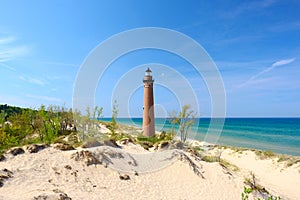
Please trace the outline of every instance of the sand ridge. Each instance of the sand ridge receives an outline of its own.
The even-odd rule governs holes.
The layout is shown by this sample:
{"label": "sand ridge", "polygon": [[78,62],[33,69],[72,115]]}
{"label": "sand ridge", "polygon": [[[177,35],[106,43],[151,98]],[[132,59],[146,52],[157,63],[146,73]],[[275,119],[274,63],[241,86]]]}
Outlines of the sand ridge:
{"label": "sand ridge", "polygon": [[[204,178],[195,174],[191,168],[188,162],[180,160],[178,156],[172,157],[174,160],[168,165],[158,170],[146,172],[141,170],[144,168],[135,168],[132,164],[132,156],[137,161],[136,165],[141,166],[145,157],[141,156],[140,159],[138,156],[148,153],[142,150],[139,155],[139,147],[132,144],[123,147],[123,159],[115,156],[109,157],[111,162],[107,165],[103,162],[100,164],[94,164],[87,166],[85,162],[73,160],[72,155],[83,150],[79,149],[68,151],[61,151],[51,147],[46,148],[36,153],[32,153],[26,152],[17,156],[5,155],[7,160],[0,162],[0,169],[7,169],[13,172],[13,177],[4,182],[4,186],[0,188],[0,199],[33,199],[38,197],[47,196],[47,199],[56,199],[65,194],[72,199],[157,199],[241,199],[241,194],[243,190],[245,177],[252,171],[258,178],[260,183],[269,190],[279,195],[285,199],[297,199],[297,189],[300,180],[299,165],[286,168],[270,160],[260,160],[256,158],[254,153],[250,151],[243,152],[242,154],[227,150],[222,153],[222,158],[238,166],[240,170],[237,173],[224,168],[216,162],[212,163],[196,160],[192,155],[186,152],[185,153],[199,168]],[[90,152],[95,156],[103,154],[103,151],[112,150],[110,147],[95,147],[90,149],[83,149]],[[124,181],[119,178],[123,175],[128,175],[129,179]],[[127,166],[133,167],[128,171]],[[120,165],[125,170],[120,170]],[[144,163],[144,167],[148,165]]]}

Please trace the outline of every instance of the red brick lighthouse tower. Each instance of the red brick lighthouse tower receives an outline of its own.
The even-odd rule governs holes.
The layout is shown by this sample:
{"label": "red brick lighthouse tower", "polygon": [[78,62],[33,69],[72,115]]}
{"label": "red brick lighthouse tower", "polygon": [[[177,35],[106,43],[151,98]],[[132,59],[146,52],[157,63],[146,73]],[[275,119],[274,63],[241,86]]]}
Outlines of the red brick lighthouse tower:
{"label": "red brick lighthouse tower", "polygon": [[155,134],[154,121],[154,105],[153,88],[153,84],[154,80],[152,78],[151,70],[148,68],[145,73],[144,80],[143,78],[144,88],[144,98],[143,117],[143,135],[149,137],[147,136],[151,136]]}

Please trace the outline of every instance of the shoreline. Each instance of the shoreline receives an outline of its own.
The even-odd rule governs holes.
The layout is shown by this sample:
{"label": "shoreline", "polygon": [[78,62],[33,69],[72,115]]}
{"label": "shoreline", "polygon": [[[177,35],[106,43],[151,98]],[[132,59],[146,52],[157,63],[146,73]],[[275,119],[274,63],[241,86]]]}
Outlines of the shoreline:
{"label": "shoreline", "polygon": [[[219,145],[230,146],[242,148],[246,148],[258,150],[263,151],[272,151],[275,153],[280,154],[284,154],[292,156],[300,156],[300,152],[298,148],[300,146],[300,142],[299,141],[299,146],[295,143],[293,146],[283,145],[283,143],[270,143],[263,140],[259,140],[259,138],[256,140],[252,139],[254,138],[249,139],[245,138],[239,138],[231,136],[228,136],[227,132],[231,132],[227,130],[225,134],[224,131],[220,136],[220,137],[217,143]],[[195,137],[190,139],[194,139],[202,141],[205,137],[206,133],[198,133],[193,131],[195,130],[190,130],[190,135],[194,135]],[[119,122],[117,118],[118,123],[135,127],[137,129],[142,129],[141,126],[135,126],[131,123],[127,123],[132,119],[130,118],[119,118],[121,119]],[[236,136],[243,134],[243,130],[241,130]],[[106,122],[110,122],[109,121],[110,118],[104,118]],[[272,137],[267,135],[266,137],[270,137],[270,140],[273,140]],[[141,118],[135,118],[133,119],[137,119],[141,122]],[[286,118],[289,119],[300,119],[300,118]],[[300,138],[300,134],[299,136],[295,135],[295,137]],[[162,128],[160,128],[160,131],[165,130]],[[166,127],[165,131],[169,130]],[[246,118],[249,119],[251,118]],[[256,119],[258,118],[253,118]],[[271,119],[273,118],[268,118]],[[277,118],[280,119],[282,118]],[[126,119],[125,121],[123,120]]]}

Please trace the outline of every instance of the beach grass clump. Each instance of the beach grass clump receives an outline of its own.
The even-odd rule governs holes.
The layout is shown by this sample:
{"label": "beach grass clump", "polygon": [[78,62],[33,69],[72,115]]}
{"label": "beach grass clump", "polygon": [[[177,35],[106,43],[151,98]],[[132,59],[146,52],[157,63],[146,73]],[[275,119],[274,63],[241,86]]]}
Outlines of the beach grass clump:
{"label": "beach grass clump", "polygon": [[287,161],[291,158],[289,156],[285,155],[280,155],[280,156],[277,161],[278,163],[281,162]]}
{"label": "beach grass clump", "polygon": [[235,165],[231,163],[224,159],[220,159],[220,162],[219,162],[221,166],[226,168],[227,169],[231,170],[235,172],[239,171],[239,168]]}
{"label": "beach grass clump", "polygon": [[159,143],[163,141],[170,141],[174,138],[173,137],[171,133],[167,133],[164,131],[161,132],[163,133],[152,135],[154,136],[147,137],[140,134],[137,137],[137,141],[140,142],[146,142],[144,141],[151,143],[153,145],[157,143]]}
{"label": "beach grass clump", "polygon": [[194,147],[192,147],[193,150],[198,152],[202,152],[206,151],[202,148],[198,146]]}
{"label": "beach grass clump", "polygon": [[158,139],[160,138],[155,135],[148,137],[139,135],[138,137],[137,135],[137,141],[140,142],[148,142],[152,144],[152,145],[162,140]]}
{"label": "beach grass clump", "polygon": [[248,148],[238,147],[230,147],[230,149],[231,149],[235,152],[241,154],[245,151],[246,151],[250,150]]}
{"label": "beach grass clump", "polygon": [[221,159],[220,156],[210,155],[206,155],[202,157],[202,160],[206,162],[213,163],[213,162],[217,162],[224,168],[228,170],[230,170],[234,172],[240,171],[239,170],[239,168],[235,165],[231,163],[224,159]]}
{"label": "beach grass clump", "polygon": [[284,162],[286,167],[290,167],[298,163],[300,163],[300,158],[298,157],[291,156],[285,155],[280,155],[277,161],[279,163],[280,163]]}
{"label": "beach grass clump", "polygon": [[292,158],[289,160],[288,161],[286,164],[287,167],[290,167],[294,165],[295,164],[300,163],[300,158]]}
{"label": "beach grass clump", "polygon": [[285,155],[281,155],[278,159],[277,161],[278,163],[281,162],[285,162],[285,166],[288,167],[290,167],[298,163],[300,163],[300,158],[298,157],[289,156]]}
{"label": "beach grass clump", "polygon": [[255,149],[255,154],[261,159],[269,159],[275,157],[276,155],[275,153],[269,150],[264,151],[256,150]]}
{"label": "beach grass clump", "polygon": [[135,140],[136,143],[140,145],[147,150],[150,150],[148,149],[154,147],[158,147],[160,145],[166,145],[170,144],[170,143],[173,139],[173,134],[171,133],[167,133],[164,131],[162,131],[162,132],[158,134],[154,134],[154,135],[149,137],[145,136],[141,135],[143,134],[138,134],[138,135]]}
{"label": "beach grass clump", "polygon": [[220,162],[220,158],[217,156],[210,155],[206,155],[202,157],[202,160],[206,162],[212,163],[213,162]]}
{"label": "beach grass clump", "polygon": [[131,139],[132,141],[136,141],[135,140],[130,134],[120,133],[115,132],[115,133],[110,134],[109,139],[115,141],[117,141],[125,139]]}

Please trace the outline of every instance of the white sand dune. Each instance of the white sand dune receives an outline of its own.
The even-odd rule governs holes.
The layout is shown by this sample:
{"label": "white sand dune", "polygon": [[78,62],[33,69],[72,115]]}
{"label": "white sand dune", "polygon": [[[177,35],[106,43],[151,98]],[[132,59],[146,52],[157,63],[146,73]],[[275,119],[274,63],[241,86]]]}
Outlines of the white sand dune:
{"label": "white sand dune", "polygon": [[[91,152],[98,159],[106,153],[110,161],[105,164],[105,160],[100,164],[87,166],[83,161],[76,161],[71,158],[73,154],[82,150],[64,151],[57,150],[52,147],[44,149],[37,153],[32,153],[26,152],[17,156],[7,155],[5,161],[0,162],[0,169],[7,169],[13,172],[13,177],[6,180],[0,190],[0,199],[10,200],[19,199],[42,199],[47,196],[47,199],[63,199],[61,195],[65,194],[72,199],[195,199],[241,199],[241,195],[244,185],[244,178],[251,170],[258,177],[261,184],[271,191],[287,199],[297,199],[299,195],[300,176],[299,169],[299,164],[288,168],[280,165],[271,160],[257,160],[252,152],[236,153],[229,150],[225,150],[221,157],[240,167],[240,172],[230,172],[222,167],[217,163],[209,163],[202,161],[197,161],[189,156],[201,170],[204,177],[198,176],[191,169],[188,162],[179,160],[177,155],[174,158],[174,150],[160,155],[150,154],[141,149],[137,146],[129,143],[122,151],[107,147],[97,147],[89,149],[84,149]],[[130,180],[121,180],[119,176],[125,174],[129,174]],[[117,152],[123,155],[120,157],[116,156]]]}

